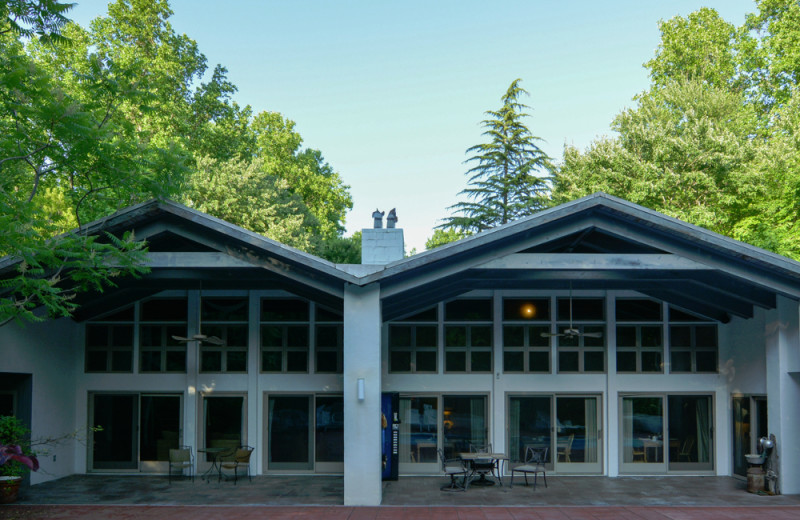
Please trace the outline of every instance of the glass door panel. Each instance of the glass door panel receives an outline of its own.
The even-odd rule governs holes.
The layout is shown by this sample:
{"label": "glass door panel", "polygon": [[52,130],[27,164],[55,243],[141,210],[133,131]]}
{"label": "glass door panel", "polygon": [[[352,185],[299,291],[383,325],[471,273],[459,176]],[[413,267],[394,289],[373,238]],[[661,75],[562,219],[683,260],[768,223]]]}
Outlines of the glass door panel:
{"label": "glass door panel", "polygon": [[399,433],[399,472],[439,472],[439,466],[437,458],[438,436],[438,397],[405,397],[401,396],[399,403],[401,423]]}
{"label": "glass door panel", "polygon": [[471,444],[487,444],[486,400],[485,396],[443,396],[443,447],[446,458],[457,458],[461,452],[469,452]]}
{"label": "glass door panel", "polygon": [[274,395],[269,397],[268,408],[268,455],[267,466],[269,470],[313,470],[312,446],[311,409],[312,396],[307,395],[301,396],[278,396]]}
{"label": "glass door panel", "polygon": [[556,396],[556,444],[555,469],[559,472],[599,473],[602,469],[600,461],[599,422],[599,399],[595,397],[564,397]]}
{"label": "glass door panel", "polygon": [[140,418],[140,457],[142,461],[169,461],[169,449],[178,448],[181,443],[180,412],[180,396],[166,396],[142,395],[140,402],[141,413]]}
{"label": "glass door panel", "polygon": [[546,463],[550,464],[552,460],[552,396],[540,396],[524,397],[520,396],[509,398],[509,456],[512,461],[524,461],[527,447],[542,448],[548,448]]}
{"label": "glass door panel", "polygon": [[622,397],[622,472],[662,472],[666,471],[664,452],[664,397],[637,396],[637,397]]}
{"label": "glass door panel", "polygon": [[343,472],[343,429],[344,417],[342,396],[317,396],[315,404],[315,471],[320,472]]}
{"label": "glass door panel", "polygon": [[669,466],[670,471],[713,470],[713,458],[712,409],[710,396],[672,395],[668,397]]}
{"label": "glass door panel", "polygon": [[[204,447],[209,448],[235,449],[243,444],[244,420],[244,396],[207,396],[204,400],[204,436],[205,442]],[[206,460],[210,462],[212,457],[207,455]]]}
{"label": "glass door panel", "polygon": [[103,428],[92,433],[92,470],[138,470],[137,434],[136,436],[138,394],[94,394],[92,401],[92,422],[90,426]]}
{"label": "glass door panel", "polygon": [[733,472],[741,476],[746,476],[746,472],[748,468],[748,464],[745,458],[745,454],[752,453],[751,448],[753,442],[751,434],[752,428],[751,424],[752,418],[750,397],[734,397],[732,402],[733,422]]}
{"label": "glass door panel", "polygon": [[177,448],[181,443],[181,396],[153,395],[142,395],[140,399],[140,423],[139,434],[141,469],[145,471],[167,471],[169,456],[169,449]]}

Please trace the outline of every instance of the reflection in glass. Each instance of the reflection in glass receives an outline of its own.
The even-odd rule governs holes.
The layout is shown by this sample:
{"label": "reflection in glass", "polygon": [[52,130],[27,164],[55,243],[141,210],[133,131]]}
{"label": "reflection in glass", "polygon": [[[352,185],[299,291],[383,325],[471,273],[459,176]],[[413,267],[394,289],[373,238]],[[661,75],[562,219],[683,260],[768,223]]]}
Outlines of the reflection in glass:
{"label": "reflection in glass", "polygon": [[437,459],[438,417],[437,397],[401,397],[399,406],[400,410],[399,451],[399,462],[404,463],[415,462],[436,463]]}
{"label": "reflection in glass", "polygon": [[650,463],[663,462],[663,399],[659,397],[626,397],[622,399],[623,427],[623,463]]}

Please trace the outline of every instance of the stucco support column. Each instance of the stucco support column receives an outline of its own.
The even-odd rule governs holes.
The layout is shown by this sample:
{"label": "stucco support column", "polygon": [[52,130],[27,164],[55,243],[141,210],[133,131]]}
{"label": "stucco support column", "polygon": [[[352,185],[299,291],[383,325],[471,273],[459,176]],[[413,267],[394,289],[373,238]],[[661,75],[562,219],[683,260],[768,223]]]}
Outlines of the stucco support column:
{"label": "stucco support column", "polygon": [[768,400],[768,429],[776,438],[779,461],[779,484],[781,492],[785,494],[800,494],[800,469],[796,463],[800,458],[800,383],[798,377],[800,373],[800,348],[798,303],[794,301],[778,296],[776,309],[768,313],[765,330],[766,340],[766,376]]}
{"label": "stucco support column", "polygon": [[[344,436],[344,504],[353,506],[362,505],[380,505],[382,498],[381,431],[381,325],[380,288],[376,283],[365,287],[346,285],[344,295],[344,347],[343,362]],[[363,380],[363,400],[359,399],[358,390],[359,380]]]}

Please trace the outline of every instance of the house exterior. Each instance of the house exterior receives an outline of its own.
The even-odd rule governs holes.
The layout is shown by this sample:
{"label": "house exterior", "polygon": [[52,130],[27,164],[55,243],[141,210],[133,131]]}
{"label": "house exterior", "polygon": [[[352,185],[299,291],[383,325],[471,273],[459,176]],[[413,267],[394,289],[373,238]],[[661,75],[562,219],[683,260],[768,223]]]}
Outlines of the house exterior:
{"label": "house exterior", "polygon": [[[380,504],[385,440],[396,427],[399,475],[439,474],[437,448],[449,456],[479,443],[491,443],[494,450],[519,460],[527,446],[547,447],[549,472],[562,475],[745,475],[745,453],[756,452],[758,437],[775,434],[781,492],[800,493],[800,380],[800,263],[733,240],[605,194],[596,194],[413,257],[392,260],[402,229],[369,229],[370,241],[387,250],[366,252],[371,265],[335,265],[172,202],[152,201],[116,213],[91,227],[117,233],[130,230],[149,242],[150,275],[121,281],[119,287],[83,297],[75,318],[0,328],[0,413],[14,413],[30,423],[35,437],[55,436],[100,425],[102,431],[88,431],[86,441],[56,446],[31,479],[33,484],[75,473],[165,473],[167,449],[181,445],[203,447],[254,446],[254,474],[344,474],[346,505]],[[395,407],[385,422],[385,395],[394,395]],[[197,458],[198,473],[210,467],[202,452]],[[0,274],[14,266],[6,259]]]}

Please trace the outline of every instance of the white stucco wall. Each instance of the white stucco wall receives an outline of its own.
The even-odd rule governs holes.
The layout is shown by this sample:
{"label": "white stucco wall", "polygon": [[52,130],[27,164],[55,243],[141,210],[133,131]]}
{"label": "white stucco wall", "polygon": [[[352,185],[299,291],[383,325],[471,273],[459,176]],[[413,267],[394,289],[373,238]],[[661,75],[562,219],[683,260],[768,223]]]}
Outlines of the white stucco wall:
{"label": "white stucco wall", "polygon": [[[32,374],[32,396],[31,427],[33,440],[61,438],[74,433],[80,438],[85,438],[85,432],[76,424],[74,404],[77,372],[83,361],[73,343],[78,326],[70,320],[60,319],[22,326],[12,323],[0,328],[0,372]],[[31,483],[36,484],[72,474],[76,471],[75,455],[82,445],[74,439],[65,439],[60,442],[36,448],[40,455],[40,471],[31,473]]]}
{"label": "white stucco wall", "polygon": [[[381,460],[381,330],[380,291],[377,285],[359,287],[347,285],[345,289],[344,306],[344,440],[344,505],[380,505],[382,499]],[[362,401],[357,398],[357,382],[360,378],[364,380],[365,397]]]}
{"label": "white stucco wall", "polygon": [[766,346],[766,381],[768,401],[768,420],[770,433],[775,435],[777,444],[780,486],[783,493],[792,494],[800,493],[800,470],[797,463],[800,458],[800,383],[800,319],[798,303],[779,296],[777,309],[767,313],[765,326]]}

